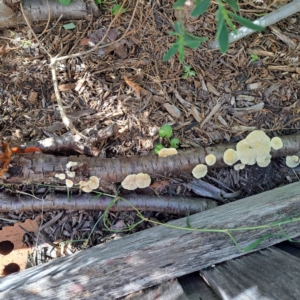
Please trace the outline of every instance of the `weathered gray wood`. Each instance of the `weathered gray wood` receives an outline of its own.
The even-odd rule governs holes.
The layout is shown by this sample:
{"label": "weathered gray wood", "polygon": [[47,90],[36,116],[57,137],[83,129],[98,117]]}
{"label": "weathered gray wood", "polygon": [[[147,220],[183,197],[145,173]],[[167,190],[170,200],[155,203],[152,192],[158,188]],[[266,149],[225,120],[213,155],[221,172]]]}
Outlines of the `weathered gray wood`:
{"label": "weathered gray wood", "polygon": [[173,279],[173,280],[168,281],[156,286],[152,287],[142,290],[121,298],[118,299],[120,300],[155,300],[191,300],[185,294],[180,284],[179,284],[177,279]]}
{"label": "weathered gray wood", "polygon": [[273,247],[239,258],[232,260],[206,270],[200,271],[201,275],[205,278],[222,299],[231,300],[247,299],[252,300],[263,299],[286,300],[299,299],[300,295],[300,259],[295,257],[290,254],[275,247]]}
{"label": "weathered gray wood", "polygon": [[178,278],[178,281],[182,287],[185,294],[189,300],[221,300],[218,296],[205,282],[199,275],[199,273],[193,273]]}
{"label": "weathered gray wood", "polygon": [[[225,233],[198,232],[182,230],[161,226],[157,226],[150,229],[116,240],[97,246],[69,257],[60,258],[49,263],[8,276],[0,280],[0,298],[5,299],[59,299],[69,299],[76,296],[82,299],[114,299],[128,294],[201,269],[243,255]],[[227,228],[246,227],[272,223],[300,213],[300,183],[295,183],[274,190],[250,197],[190,216],[189,222],[193,228]],[[278,228],[268,227],[264,229],[238,232],[234,232],[234,236],[243,248],[266,234],[278,233]],[[292,238],[300,234],[299,222],[293,222],[282,226],[286,233]],[[285,237],[264,239],[257,249],[264,248],[282,241]],[[186,227],[186,217],[169,223],[174,226]]]}

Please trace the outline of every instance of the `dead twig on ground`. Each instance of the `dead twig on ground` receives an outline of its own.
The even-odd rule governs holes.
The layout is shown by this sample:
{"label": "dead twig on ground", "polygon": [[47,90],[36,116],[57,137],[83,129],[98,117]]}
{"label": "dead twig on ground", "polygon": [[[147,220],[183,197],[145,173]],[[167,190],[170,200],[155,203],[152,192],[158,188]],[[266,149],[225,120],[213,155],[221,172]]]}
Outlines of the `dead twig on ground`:
{"label": "dead twig on ground", "polygon": [[[75,195],[70,198],[66,195],[59,194],[55,195],[51,194],[45,197],[44,201],[40,201],[32,197],[24,196],[16,200],[16,197],[8,195],[2,193],[0,196],[0,212],[8,212],[13,211],[18,213],[30,210],[35,210],[39,211],[43,206],[43,210],[57,209],[77,210],[104,210],[109,206],[113,199],[113,197],[103,196],[98,197],[94,195],[89,194]],[[128,211],[137,209],[144,211],[153,211],[186,215],[206,210],[217,206],[216,202],[210,199],[204,198],[189,198],[181,196],[172,197],[168,196],[144,195],[127,195],[123,197],[127,200],[127,202],[119,200],[108,210],[113,211]],[[39,229],[41,230],[49,225],[46,223]],[[59,219],[62,213],[59,213],[56,218]],[[55,218],[49,222],[56,222]]]}

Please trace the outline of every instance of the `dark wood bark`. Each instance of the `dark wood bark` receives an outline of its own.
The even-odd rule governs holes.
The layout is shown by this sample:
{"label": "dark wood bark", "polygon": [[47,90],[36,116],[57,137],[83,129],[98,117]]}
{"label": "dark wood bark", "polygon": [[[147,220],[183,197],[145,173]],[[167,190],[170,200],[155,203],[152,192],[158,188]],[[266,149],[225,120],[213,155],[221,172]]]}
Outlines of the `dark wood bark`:
{"label": "dark wood bark", "polygon": [[[99,10],[94,1],[72,0],[69,6],[65,6],[61,5],[58,1],[54,0],[49,0],[46,2],[42,0],[22,0],[24,12],[28,20],[31,24],[36,21],[47,21],[49,17],[49,11],[47,3],[49,4],[50,12],[50,21],[57,19],[63,14],[62,20],[76,20],[85,19],[90,20],[91,17],[99,17],[100,15]],[[20,11],[13,12],[9,7],[7,3],[10,3],[10,0],[4,1],[5,0],[0,0],[0,28],[4,28],[15,27],[19,25],[27,25]]]}
{"label": "dark wood bark", "polygon": [[[76,297],[82,299],[114,299],[163,282],[245,254],[245,252],[240,252],[228,235],[223,233],[199,232],[159,226],[106,243],[68,257],[64,257],[25,271],[5,277],[0,280],[0,296],[4,299],[72,299]],[[210,228],[229,229],[269,224],[292,217],[298,217],[300,212],[300,187],[299,182],[256,195],[190,216],[189,221],[193,228]],[[241,247],[245,247],[267,234],[280,233],[279,228],[269,226],[262,229],[239,231],[233,233],[235,238]],[[282,225],[285,232],[292,238],[300,234],[299,221]],[[276,236],[262,241],[255,250],[265,248],[284,240],[286,236],[281,237]],[[174,226],[186,227],[186,218],[168,223]]]}
{"label": "dark wood bark", "polygon": [[300,273],[300,259],[274,247],[254,253],[250,255],[227,262],[200,272],[202,276],[217,293],[223,299],[233,300],[238,298],[241,299],[276,299],[284,300],[299,299],[300,291],[299,283]]}
{"label": "dark wood bark", "polygon": [[[12,162],[12,166],[9,170],[11,177],[4,180],[5,183],[21,184],[25,182],[35,183],[64,184],[64,182],[56,178],[54,175],[65,171],[66,165],[69,161],[74,161],[79,163],[80,167],[75,170],[76,174],[74,181],[76,184],[81,180],[85,180],[92,176],[97,176],[104,182],[117,183],[122,182],[125,177],[129,174],[145,173],[149,174],[152,178],[158,175],[168,176],[178,175],[187,172],[191,172],[194,167],[200,163],[205,163],[205,155],[212,153],[217,157],[217,162],[213,168],[226,166],[223,160],[223,154],[227,148],[235,148],[235,144],[222,144],[210,147],[179,151],[179,155],[170,156],[165,158],[155,155],[143,156],[125,157],[110,159],[95,157],[77,156],[63,157],[41,154],[37,154],[31,155],[27,154],[15,156]],[[285,147],[271,153],[273,157],[284,156],[299,153],[300,134],[281,137]]]}
{"label": "dark wood bark", "polygon": [[[95,209],[100,210],[105,210],[110,204],[113,199],[111,197],[103,196],[98,198],[93,194],[72,195],[68,200],[67,195],[57,194],[48,194],[43,201],[32,197],[22,197],[11,196],[1,193],[0,196],[0,212],[8,212],[13,211],[18,213],[29,210],[47,210],[56,209],[79,210],[91,210]],[[191,214],[215,207],[217,206],[216,202],[212,200],[203,198],[193,198],[162,196],[158,197],[155,195],[136,195],[126,195],[124,198],[132,204],[136,209],[144,211],[158,211],[184,215]],[[120,199],[115,205],[110,208],[110,211],[124,211],[133,210],[132,206]]]}

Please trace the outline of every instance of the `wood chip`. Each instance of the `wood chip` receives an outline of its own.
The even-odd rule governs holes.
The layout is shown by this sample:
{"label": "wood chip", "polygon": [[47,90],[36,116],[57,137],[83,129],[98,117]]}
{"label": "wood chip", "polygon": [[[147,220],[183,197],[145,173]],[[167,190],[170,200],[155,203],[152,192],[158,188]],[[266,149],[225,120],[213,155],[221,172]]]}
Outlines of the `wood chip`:
{"label": "wood chip", "polygon": [[270,28],[273,34],[275,34],[277,38],[284,42],[286,45],[292,49],[296,49],[297,45],[297,44],[293,42],[290,38],[282,33],[279,29],[279,28],[273,25],[274,26],[270,26]]}
{"label": "wood chip", "polygon": [[201,124],[200,127],[201,128],[203,127],[205,123],[209,121],[216,112],[218,112],[218,111],[221,107],[222,103],[218,102],[217,103],[217,104],[213,107],[211,111],[204,120]]}
{"label": "wood chip", "polygon": [[181,117],[181,113],[179,109],[175,106],[167,103],[163,105],[170,115],[174,117],[175,118],[179,118]]}
{"label": "wood chip", "polygon": [[236,100],[245,101],[251,101],[251,102],[255,100],[255,97],[248,95],[238,95],[236,98]]}
{"label": "wood chip", "polygon": [[207,84],[207,86],[208,90],[212,93],[217,96],[220,96],[220,94],[209,81]]}
{"label": "wood chip", "polygon": [[198,107],[192,106],[191,110],[190,111],[193,116],[194,117],[196,121],[200,123],[202,120],[201,115],[200,117],[200,113],[197,108]]}
{"label": "wood chip", "polygon": [[189,108],[191,107],[191,103],[190,103],[182,98],[176,89],[175,91],[174,89],[174,94],[177,99],[184,107]]}
{"label": "wood chip", "polygon": [[28,98],[28,100],[32,105],[35,104],[38,96],[38,93],[32,90],[29,95]]}
{"label": "wood chip", "polygon": [[257,129],[257,127],[255,126],[247,126],[237,125],[239,126],[234,126],[233,125],[232,130],[237,131],[252,131]]}
{"label": "wood chip", "polygon": [[233,115],[236,116],[242,116],[246,114],[252,113],[260,110],[263,109],[264,105],[264,102],[260,102],[260,103],[247,107],[242,108],[238,108],[228,109],[232,111],[233,111]]}
{"label": "wood chip", "polygon": [[256,83],[252,83],[247,85],[247,89],[249,90],[253,90],[258,89],[262,87],[262,82],[258,82]]}

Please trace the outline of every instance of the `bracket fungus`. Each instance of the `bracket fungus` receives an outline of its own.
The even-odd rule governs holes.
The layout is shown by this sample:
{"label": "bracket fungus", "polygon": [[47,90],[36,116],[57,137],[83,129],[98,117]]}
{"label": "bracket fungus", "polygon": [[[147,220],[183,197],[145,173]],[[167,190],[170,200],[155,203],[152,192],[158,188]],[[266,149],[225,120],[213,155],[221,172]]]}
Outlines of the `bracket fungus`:
{"label": "bracket fungus", "polygon": [[300,163],[300,160],[298,156],[294,155],[292,156],[287,156],[286,159],[286,165],[291,168],[297,167]]}
{"label": "bracket fungus", "polygon": [[274,150],[278,150],[282,148],[283,147],[283,143],[281,139],[282,138],[277,137],[273,137],[271,140],[271,146]]}
{"label": "bracket fungus", "polygon": [[226,164],[231,166],[232,165],[239,160],[239,156],[237,152],[238,151],[236,151],[232,149],[228,149],[224,152],[223,159]]}
{"label": "bracket fungus", "polygon": [[205,161],[208,166],[211,166],[215,164],[216,162],[216,156],[214,154],[210,154],[205,157]]}
{"label": "bracket fungus", "polygon": [[172,155],[176,155],[178,153],[176,149],[174,148],[163,148],[158,152],[158,156],[163,157],[171,156]]}
{"label": "bracket fungus", "polygon": [[192,171],[193,176],[198,179],[205,177],[208,171],[208,169],[206,165],[202,164],[199,164],[195,166]]}
{"label": "bracket fungus", "polygon": [[134,190],[138,188],[143,188],[148,187],[151,183],[151,179],[149,175],[144,173],[140,173],[138,174],[133,174],[127,175],[125,179],[121,182],[122,187],[128,190]]}
{"label": "bracket fungus", "polygon": [[66,169],[70,169],[71,167],[79,165],[78,164],[78,162],[74,162],[70,161],[66,164]]}

